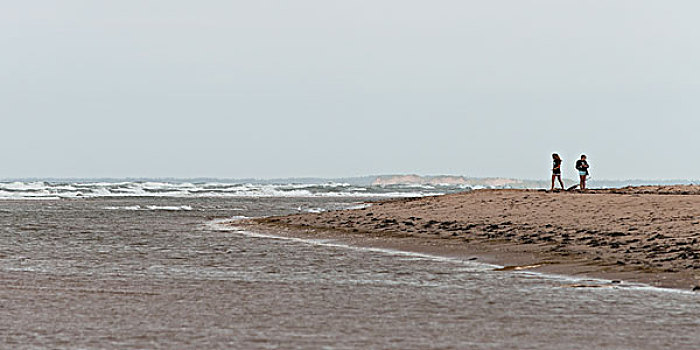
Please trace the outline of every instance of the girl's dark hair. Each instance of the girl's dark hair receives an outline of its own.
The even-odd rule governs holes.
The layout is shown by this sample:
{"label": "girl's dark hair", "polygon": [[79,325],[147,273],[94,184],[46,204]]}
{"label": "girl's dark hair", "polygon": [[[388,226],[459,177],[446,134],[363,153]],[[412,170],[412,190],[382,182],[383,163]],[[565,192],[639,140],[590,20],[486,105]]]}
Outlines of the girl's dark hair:
{"label": "girl's dark hair", "polygon": [[561,160],[560,156],[556,153],[553,153],[552,156],[553,159],[557,160]]}
{"label": "girl's dark hair", "polygon": [[582,153],[581,158],[586,158],[586,156],[587,155],[583,154]]}

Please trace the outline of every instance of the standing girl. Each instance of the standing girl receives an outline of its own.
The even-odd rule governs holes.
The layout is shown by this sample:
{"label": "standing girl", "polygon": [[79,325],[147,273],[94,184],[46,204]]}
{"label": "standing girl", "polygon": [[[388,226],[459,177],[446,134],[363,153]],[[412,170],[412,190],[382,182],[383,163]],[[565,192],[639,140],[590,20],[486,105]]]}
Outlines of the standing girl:
{"label": "standing girl", "polygon": [[554,153],[553,155],[552,153],[553,163],[552,174],[551,187],[550,191],[554,190],[555,183],[555,179],[559,179],[558,180],[562,188],[563,189],[564,189],[564,185],[562,180],[561,177],[561,165],[562,161],[558,154]]}
{"label": "standing girl", "polygon": [[589,166],[586,160],[586,155],[581,155],[581,158],[577,161],[575,166],[579,173],[580,181],[580,189],[585,191],[586,187],[586,178],[589,174],[588,170]]}

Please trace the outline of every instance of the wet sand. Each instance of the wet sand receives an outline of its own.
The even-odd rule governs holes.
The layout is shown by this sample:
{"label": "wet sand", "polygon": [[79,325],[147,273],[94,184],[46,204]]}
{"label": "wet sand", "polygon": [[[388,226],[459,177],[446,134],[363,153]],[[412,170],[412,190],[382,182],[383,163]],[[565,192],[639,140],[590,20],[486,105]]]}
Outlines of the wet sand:
{"label": "wet sand", "polygon": [[375,203],[368,208],[255,219],[235,224],[285,235],[337,239],[357,244],[460,257],[505,266],[504,270],[523,269],[548,273],[645,283],[653,286],[689,289],[700,287],[700,185],[683,186],[655,186],[569,192],[547,192],[540,190],[479,190],[442,196],[394,200]]}

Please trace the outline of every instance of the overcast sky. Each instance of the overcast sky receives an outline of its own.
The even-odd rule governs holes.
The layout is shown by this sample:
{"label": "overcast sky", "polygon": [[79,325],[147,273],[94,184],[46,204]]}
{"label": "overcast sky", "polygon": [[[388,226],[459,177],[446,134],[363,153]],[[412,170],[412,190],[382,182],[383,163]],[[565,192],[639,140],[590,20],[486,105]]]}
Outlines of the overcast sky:
{"label": "overcast sky", "polygon": [[0,178],[35,177],[220,177],[224,178],[313,176],[334,177],[389,173],[448,174],[548,179],[553,151],[564,157],[564,176],[575,177],[573,163],[581,153],[587,153],[594,179],[700,178],[700,1],[603,1],[561,0],[417,1],[405,0],[155,1],[133,0],[105,1],[0,1]]}

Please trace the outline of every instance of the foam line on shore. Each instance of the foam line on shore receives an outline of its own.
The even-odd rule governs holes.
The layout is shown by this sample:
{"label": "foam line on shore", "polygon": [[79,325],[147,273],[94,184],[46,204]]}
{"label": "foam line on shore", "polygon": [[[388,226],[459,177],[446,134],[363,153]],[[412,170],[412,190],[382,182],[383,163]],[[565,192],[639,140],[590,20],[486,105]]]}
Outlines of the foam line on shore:
{"label": "foam line on shore", "polygon": [[466,261],[462,259],[438,256],[428,254],[405,251],[383,248],[355,246],[338,242],[330,239],[309,239],[294,237],[289,237],[266,234],[243,230],[239,228],[235,232],[249,237],[284,240],[320,246],[340,248],[365,252],[373,252],[391,255],[413,257],[436,261],[464,264],[470,267],[484,267],[484,272],[491,271],[495,268],[499,268],[501,266],[471,261]]}
{"label": "foam line on shore", "polygon": [[489,271],[496,268],[502,268],[503,266],[481,262],[467,261],[461,259],[434,255],[422,253],[412,252],[385,248],[367,247],[356,246],[342,243],[329,239],[310,239],[295,237],[290,237],[250,231],[234,226],[229,225],[237,220],[245,219],[245,217],[234,217],[234,218],[214,220],[206,224],[210,227],[218,231],[230,231],[242,234],[249,237],[291,241],[307,244],[348,249],[358,251],[364,251],[375,252],[392,255],[416,257],[438,261],[459,263],[474,267],[482,266],[487,267]]}
{"label": "foam line on shore", "polygon": [[[311,239],[295,237],[290,237],[250,231],[230,225],[241,218],[233,218],[216,220],[206,224],[217,231],[229,231],[244,235],[248,237],[290,241],[319,246],[332,247],[364,252],[373,252],[397,256],[416,257],[429,260],[460,264],[480,269],[474,272],[496,272],[493,270],[504,268],[505,266],[436,255],[384,248],[358,246],[342,243],[329,239]],[[651,286],[646,284],[625,282],[624,284],[610,285],[611,281],[607,279],[602,279],[545,273],[533,271],[509,271],[505,273],[533,276],[538,278],[552,280],[564,283],[572,283],[593,282],[588,288],[595,288],[608,285],[612,289],[685,294],[693,295],[697,293],[691,291]],[[558,287],[563,288],[568,286],[563,285]]]}

